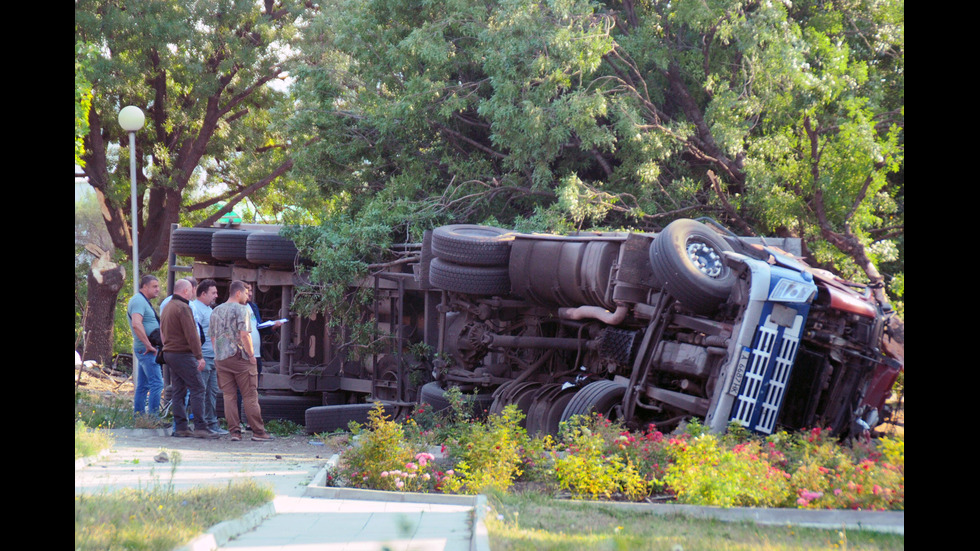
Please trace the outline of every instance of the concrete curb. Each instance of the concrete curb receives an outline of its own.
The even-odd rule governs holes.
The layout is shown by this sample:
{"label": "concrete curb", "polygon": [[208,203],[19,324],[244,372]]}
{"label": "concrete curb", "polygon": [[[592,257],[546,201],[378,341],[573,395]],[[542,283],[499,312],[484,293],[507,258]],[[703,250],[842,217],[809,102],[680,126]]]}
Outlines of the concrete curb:
{"label": "concrete curb", "polygon": [[662,504],[586,501],[570,501],[574,503],[585,503],[595,506],[630,510],[660,515],[682,515],[694,518],[718,520],[728,522],[752,522],[765,525],[794,526],[827,529],[863,530],[904,535],[904,511],[809,510],[805,509],[763,508],[739,507],[728,508],[675,504]]}
{"label": "concrete curb", "polygon": [[240,518],[222,522],[212,527],[204,534],[193,539],[189,544],[176,548],[175,551],[214,551],[236,537],[255,528],[265,520],[276,514],[276,508],[274,503],[270,502],[245,514]]}
{"label": "concrete curb", "polygon": [[327,474],[339,462],[339,454],[333,454],[307,487],[304,496],[338,499],[417,503],[472,506],[473,510],[473,522],[470,546],[471,551],[490,551],[488,532],[484,522],[487,511],[487,502],[485,496],[428,493],[396,492],[348,488],[326,487]]}

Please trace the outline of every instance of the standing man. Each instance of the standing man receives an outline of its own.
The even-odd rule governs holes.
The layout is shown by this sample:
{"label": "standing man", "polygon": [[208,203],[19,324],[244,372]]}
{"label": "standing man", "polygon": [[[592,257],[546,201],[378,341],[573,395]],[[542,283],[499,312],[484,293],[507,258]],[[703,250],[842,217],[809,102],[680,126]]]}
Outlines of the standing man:
{"label": "standing man", "polygon": [[[217,433],[206,429],[204,419],[204,387],[199,372],[204,371],[205,365],[201,347],[201,336],[189,304],[194,295],[194,286],[188,280],[180,280],[175,283],[172,299],[163,310],[161,317],[161,331],[164,343],[163,350],[165,362],[170,368],[174,399],[173,410],[175,425],[175,436],[181,437],[214,438],[220,437]],[[182,399],[188,391],[190,407],[195,419],[195,430],[191,431],[188,424],[187,409]]]}
{"label": "standing man", "polygon": [[211,279],[204,279],[196,288],[196,300],[191,301],[190,304],[195,320],[205,339],[202,345],[202,352],[205,362],[205,370],[199,373],[205,388],[204,405],[204,421],[208,429],[219,434],[228,434],[228,431],[219,427],[216,412],[216,401],[218,393],[217,375],[216,375],[213,346],[209,334],[210,319],[218,294],[216,282]]}
{"label": "standing man", "polygon": [[160,285],[157,276],[146,275],[141,278],[139,291],[128,301],[127,312],[133,337],[135,390],[134,405],[134,415],[150,414],[158,417],[163,389],[163,380],[161,366],[155,362],[158,349],[163,344],[159,339],[160,320],[150,301],[160,294]]}
{"label": "standing man", "polygon": [[249,294],[245,283],[236,279],[230,284],[228,301],[216,307],[212,312],[209,331],[214,350],[218,384],[223,394],[226,419],[234,442],[241,440],[240,415],[236,406],[237,392],[241,393],[246,419],[253,432],[251,439],[255,441],[269,441],[274,438],[265,431],[258,400],[256,363],[251,335],[251,311],[246,305]]}

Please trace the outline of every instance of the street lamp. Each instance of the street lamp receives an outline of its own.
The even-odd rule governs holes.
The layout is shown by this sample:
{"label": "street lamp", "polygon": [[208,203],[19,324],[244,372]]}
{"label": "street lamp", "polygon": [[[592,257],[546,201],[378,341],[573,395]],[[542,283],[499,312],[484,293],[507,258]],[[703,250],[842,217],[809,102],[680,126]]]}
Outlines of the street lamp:
{"label": "street lamp", "polygon": [[143,112],[137,106],[127,106],[120,111],[118,117],[119,124],[129,135],[130,166],[131,184],[131,220],[132,236],[134,293],[139,291],[139,270],[138,266],[139,258],[137,220],[137,198],[135,133],[143,127],[145,119]]}

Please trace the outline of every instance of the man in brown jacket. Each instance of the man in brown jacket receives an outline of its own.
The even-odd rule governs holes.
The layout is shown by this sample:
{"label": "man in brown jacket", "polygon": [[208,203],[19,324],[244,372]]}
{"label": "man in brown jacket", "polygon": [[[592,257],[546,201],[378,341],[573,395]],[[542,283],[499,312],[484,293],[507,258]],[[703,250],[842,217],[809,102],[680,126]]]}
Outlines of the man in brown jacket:
{"label": "man in brown jacket", "polygon": [[[163,351],[164,359],[170,370],[173,395],[173,410],[175,425],[175,436],[181,437],[216,438],[220,436],[217,432],[208,431],[204,426],[204,386],[197,372],[204,371],[205,365],[201,345],[200,333],[189,304],[194,295],[193,285],[187,280],[181,279],[174,284],[173,297],[165,307],[161,315],[161,332],[163,339]],[[189,430],[186,407],[183,398],[189,392],[189,404],[195,420],[195,430]]]}

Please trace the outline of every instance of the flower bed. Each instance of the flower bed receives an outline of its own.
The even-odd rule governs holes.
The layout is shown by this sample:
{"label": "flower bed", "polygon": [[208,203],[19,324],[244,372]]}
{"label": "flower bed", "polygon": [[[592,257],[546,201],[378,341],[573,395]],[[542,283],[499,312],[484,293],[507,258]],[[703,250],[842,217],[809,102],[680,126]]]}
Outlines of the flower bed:
{"label": "flower bed", "polygon": [[520,425],[522,414],[513,405],[481,422],[471,418],[461,396],[450,397],[454,407],[438,415],[422,404],[403,422],[386,419],[381,408],[374,409],[366,426],[351,425],[358,442],[346,450],[327,484],[359,488],[399,491],[475,494],[490,489],[506,492],[515,485],[531,486],[550,494],[577,498],[643,501],[655,500],[697,505],[879,510],[904,510],[904,438],[864,439],[844,445],[819,428],[796,434],[778,433],[763,439],[735,427],[724,435],[709,434],[698,422],[690,422],[683,430],[666,436],[651,425],[643,432],[629,431],[601,416],[577,417],[562,427],[559,437],[530,437]]}

